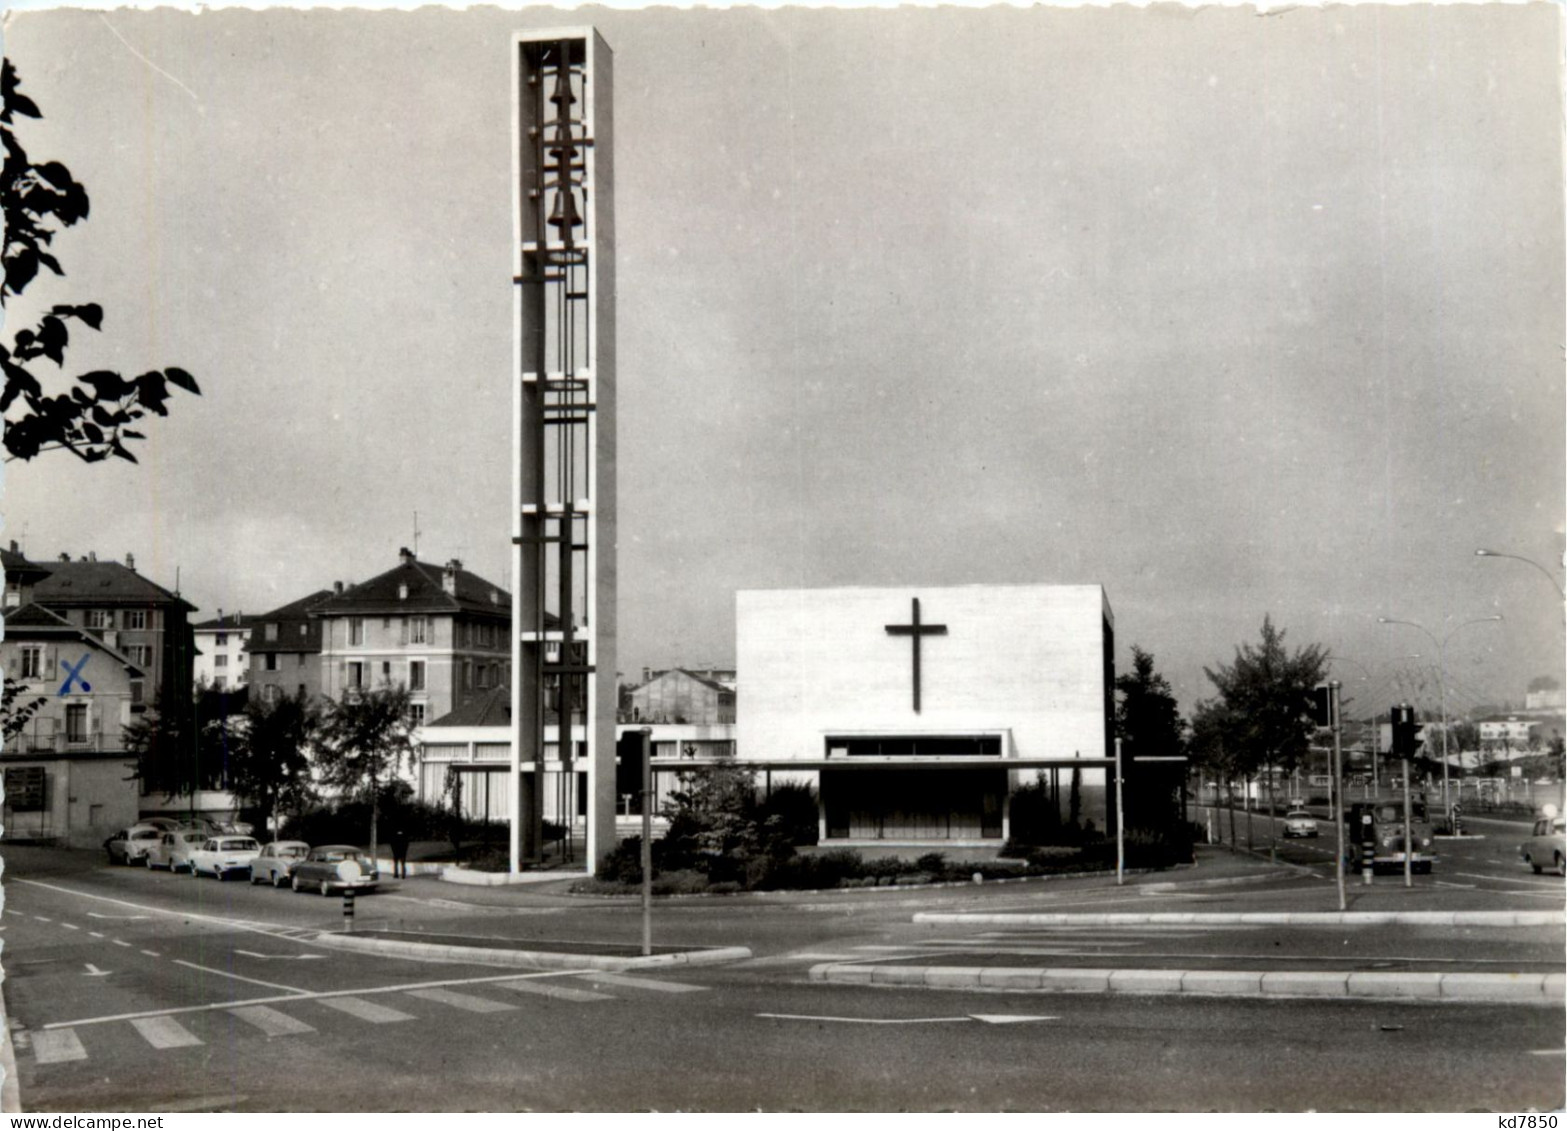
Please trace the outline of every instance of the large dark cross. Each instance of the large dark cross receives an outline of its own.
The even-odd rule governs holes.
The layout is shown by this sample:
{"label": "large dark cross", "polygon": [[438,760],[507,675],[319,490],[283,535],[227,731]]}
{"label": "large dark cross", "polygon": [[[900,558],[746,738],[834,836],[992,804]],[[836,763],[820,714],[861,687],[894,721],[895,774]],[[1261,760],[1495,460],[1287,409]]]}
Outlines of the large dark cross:
{"label": "large dark cross", "polygon": [[907,625],[885,625],[887,633],[896,636],[912,636],[913,652],[913,708],[916,713],[920,712],[921,694],[921,637],[928,635],[946,635],[947,625],[925,625],[920,622],[920,601],[916,596],[912,601],[912,623]]}

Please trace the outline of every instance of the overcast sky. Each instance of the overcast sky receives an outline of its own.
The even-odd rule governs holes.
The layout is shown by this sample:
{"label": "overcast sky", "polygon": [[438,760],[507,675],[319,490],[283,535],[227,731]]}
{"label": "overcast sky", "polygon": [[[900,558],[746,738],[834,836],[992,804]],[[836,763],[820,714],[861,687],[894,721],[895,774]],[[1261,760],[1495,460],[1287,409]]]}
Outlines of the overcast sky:
{"label": "overcast sky", "polygon": [[135,552],[138,568],[202,608],[261,612],[337,580],[362,580],[393,565],[418,521],[421,558],[454,558],[508,586],[512,270],[508,42],[513,29],[595,23],[614,51],[618,253],[621,669],[732,661],[736,588],[1027,582],[1103,583],[1116,615],[1121,668],[1139,643],[1173,681],[1184,710],[1212,691],[1201,668],[1228,660],[1270,612],[1293,644],[1319,642],[1354,661],[1337,672],[1354,689],[1435,660],[1421,632],[1377,624],[1378,614],[1421,622],[1436,635],[1498,611],[1507,621],[1464,628],[1447,649],[1455,702],[1521,696],[1530,677],[1562,671],[1562,609],[1545,577],[1521,562],[1476,559],[1477,546],[1525,555],[1560,575],[1564,516],[1563,257],[1558,8],[1542,5],[1299,9],[1263,17],[1238,9],[315,12],[13,12],[4,45],[46,120],[21,126],[33,157],[63,160],[92,193],[92,217],[56,244],[69,277],[38,299],[102,302],[106,332],[72,345],[70,369],[184,367],[205,395],[176,397],[131,465],[81,467],[61,454],[5,468],[5,532],[32,555]]}

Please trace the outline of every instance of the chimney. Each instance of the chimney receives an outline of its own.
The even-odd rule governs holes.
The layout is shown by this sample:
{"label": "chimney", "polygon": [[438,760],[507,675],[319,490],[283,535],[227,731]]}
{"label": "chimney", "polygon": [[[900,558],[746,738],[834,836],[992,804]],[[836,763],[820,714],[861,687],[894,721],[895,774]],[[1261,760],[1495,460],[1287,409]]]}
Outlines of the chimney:
{"label": "chimney", "polygon": [[59,560],[62,562],[69,563],[71,560],[69,554],[62,552],[59,556]]}
{"label": "chimney", "polygon": [[128,551],[125,557],[125,564],[127,568],[134,572],[135,568],[135,563],[134,554]]}
{"label": "chimney", "polygon": [[448,595],[456,595],[457,571],[463,567],[459,559],[452,559],[445,564],[442,576],[442,588]]}
{"label": "chimney", "polygon": [[651,669],[648,667],[644,666],[642,670],[642,682],[645,684],[651,681],[652,676]]}
{"label": "chimney", "polygon": [[344,590],[344,583],[340,580],[335,580],[333,584],[334,595],[341,596]]}
{"label": "chimney", "polygon": [[85,560],[90,561],[88,562],[96,563],[96,555],[95,551],[90,551],[87,555]]}
{"label": "chimney", "polygon": [[9,548],[12,553],[20,553],[17,540],[12,539],[9,544]]}
{"label": "chimney", "polygon": [[412,564],[415,560],[415,556],[412,551],[405,547],[399,549],[400,558],[404,564]]}

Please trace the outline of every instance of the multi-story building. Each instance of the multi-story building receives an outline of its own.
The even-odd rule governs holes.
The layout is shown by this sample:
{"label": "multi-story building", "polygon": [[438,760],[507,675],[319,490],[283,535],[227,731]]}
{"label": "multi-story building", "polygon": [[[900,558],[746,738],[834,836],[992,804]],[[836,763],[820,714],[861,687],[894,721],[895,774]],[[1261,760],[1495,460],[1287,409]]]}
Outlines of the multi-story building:
{"label": "multi-story building", "polygon": [[442,566],[421,562],[405,548],[398,566],[367,581],[335,593],[308,611],[321,625],[321,693],[332,700],[355,691],[401,685],[409,689],[415,724],[435,719],[491,689],[510,685],[511,596],[498,586],[464,569],[461,562],[453,559]]}
{"label": "multi-story building", "polygon": [[642,684],[623,690],[621,722],[691,725],[733,724],[735,720],[736,682],[734,670],[676,668],[659,671],[645,670]]}
{"label": "multi-story building", "polygon": [[312,615],[312,611],[343,591],[342,583],[337,583],[334,590],[320,590],[266,613],[249,618],[250,635],[245,647],[251,693],[261,702],[274,702],[285,697],[317,697],[323,693],[321,652],[323,621]]}
{"label": "multi-story building", "polygon": [[232,690],[246,684],[248,663],[245,647],[254,618],[238,614],[224,615],[221,610],[217,618],[195,624],[193,630],[197,650],[193,667],[196,687],[218,690]]}

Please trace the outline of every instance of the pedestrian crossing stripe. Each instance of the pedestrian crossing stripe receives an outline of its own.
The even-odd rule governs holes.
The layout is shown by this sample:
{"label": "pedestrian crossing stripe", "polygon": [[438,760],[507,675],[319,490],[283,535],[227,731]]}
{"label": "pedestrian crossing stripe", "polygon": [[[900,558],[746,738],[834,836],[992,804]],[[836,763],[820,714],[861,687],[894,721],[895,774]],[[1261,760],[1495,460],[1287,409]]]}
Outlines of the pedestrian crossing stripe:
{"label": "pedestrian crossing stripe", "polygon": [[41,1064],[58,1063],[85,1059],[88,1054],[73,1029],[52,1030],[32,1033],[32,1044],[35,1060]]}
{"label": "pedestrian crossing stripe", "polygon": [[316,1031],[314,1027],[278,1010],[265,1006],[256,1005],[229,1009],[227,1013],[259,1029],[268,1037],[292,1035],[312,1032]]}
{"label": "pedestrian crossing stripe", "polygon": [[132,1019],[131,1023],[149,1044],[158,1049],[194,1046],[204,1044],[200,1039],[170,1016],[153,1017]]}
{"label": "pedestrian crossing stripe", "polygon": [[323,1005],[373,1023],[386,1023],[413,1020],[413,1016],[395,1009],[352,996],[314,998]]}
{"label": "pedestrian crossing stripe", "polygon": [[518,1007],[512,1003],[436,988],[410,991],[409,996],[437,1002],[474,1013],[487,1013],[513,1010]]}
{"label": "pedestrian crossing stripe", "polygon": [[499,987],[518,992],[535,994],[568,1001],[581,1002],[612,1000],[612,995],[602,994],[561,985],[544,983],[539,981],[521,979],[513,981],[504,981],[492,983]]}

